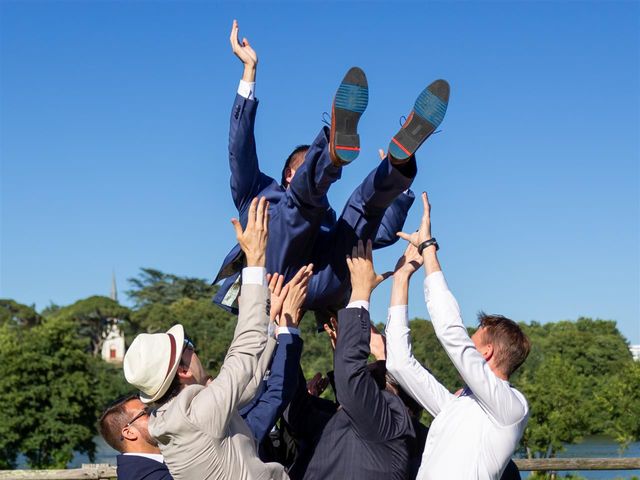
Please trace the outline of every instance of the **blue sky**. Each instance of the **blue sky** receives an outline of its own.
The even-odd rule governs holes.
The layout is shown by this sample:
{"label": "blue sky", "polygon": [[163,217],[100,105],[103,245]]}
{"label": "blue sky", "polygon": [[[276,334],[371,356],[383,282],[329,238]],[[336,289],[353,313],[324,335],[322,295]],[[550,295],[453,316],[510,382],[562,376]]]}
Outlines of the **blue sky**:
{"label": "blue sky", "polygon": [[[365,3],[76,2],[5,2],[0,3],[0,108],[1,204],[0,295],[42,308],[51,302],[64,305],[93,294],[109,294],[111,272],[115,270],[122,299],[127,281],[143,267],[211,279],[234,240],[229,220],[235,214],[229,193],[227,155],[228,116],[242,68],[229,47],[228,34],[234,17],[259,54],[257,95],[260,100],[256,134],[262,170],[276,176],[293,145],[312,141],[343,73],[353,64],[364,68],[370,83],[370,105],[361,122],[362,154],[330,192],[331,203],[338,212],[354,187],[377,162],[376,148],[385,147],[423,87],[438,77],[451,82],[451,101],[441,132],[420,149],[414,190],[430,192],[434,235],[439,239],[442,266],[468,324],[474,324],[476,311],[498,312],[517,320],[547,322],[586,316],[617,320],[622,333],[633,343],[640,343],[640,159],[640,5],[636,2]],[[427,317],[418,275],[411,290],[410,315]],[[374,294],[372,310],[378,321],[385,318],[390,287],[384,285]],[[399,243],[375,256],[380,271],[390,267],[404,248]],[[416,203],[406,226],[415,229],[421,213]]]}

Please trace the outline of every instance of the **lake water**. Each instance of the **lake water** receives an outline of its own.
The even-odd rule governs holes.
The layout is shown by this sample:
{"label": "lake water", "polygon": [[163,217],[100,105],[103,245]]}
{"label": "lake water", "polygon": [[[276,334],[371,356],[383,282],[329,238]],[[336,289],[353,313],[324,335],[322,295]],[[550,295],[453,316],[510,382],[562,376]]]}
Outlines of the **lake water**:
{"label": "lake water", "polygon": [[[568,445],[565,450],[558,456],[565,458],[604,458],[619,457],[618,446],[616,443],[605,437],[590,437],[585,439],[582,443],[573,445]],[[590,480],[605,480],[622,479],[629,480],[635,476],[640,478],[640,470],[633,471],[586,471],[574,472]],[[107,445],[100,436],[95,438],[97,449],[95,463],[107,463],[115,465],[117,452]],[[640,457],[640,442],[635,442],[630,445],[628,449],[624,452],[623,457]],[[80,467],[82,463],[90,463],[87,457],[83,455],[77,455],[69,465],[69,468],[75,468]],[[522,477],[527,478],[530,474],[523,472]]]}
{"label": "lake water", "polygon": [[[610,439],[606,437],[587,437],[584,441],[578,444],[571,445],[567,445],[565,450],[558,455],[558,457],[565,458],[597,458],[640,457],[640,442],[635,442],[630,445],[623,455],[619,455],[618,445]],[[640,470],[628,471],[630,470],[621,470],[617,471],[587,471],[571,472],[590,480],[604,480],[623,479],[627,480],[635,477],[640,478]],[[529,474],[523,472],[522,477],[527,478]]]}

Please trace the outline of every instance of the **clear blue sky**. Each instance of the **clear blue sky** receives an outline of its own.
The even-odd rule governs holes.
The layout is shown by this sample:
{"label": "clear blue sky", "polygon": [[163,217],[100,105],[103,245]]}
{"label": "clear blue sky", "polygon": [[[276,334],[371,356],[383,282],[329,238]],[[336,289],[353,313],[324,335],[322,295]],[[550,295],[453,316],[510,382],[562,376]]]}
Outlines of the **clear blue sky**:
{"label": "clear blue sky", "polygon": [[[371,103],[361,122],[362,154],[330,192],[331,202],[338,212],[352,189],[377,162],[376,149],[386,145],[422,88],[436,78],[446,78],[452,86],[451,100],[441,133],[431,138],[419,152],[419,171],[413,189],[430,191],[434,232],[441,245],[441,262],[468,324],[474,324],[477,310],[502,313],[517,320],[546,322],[585,316],[616,320],[631,343],[640,343],[639,173],[640,99],[640,4],[636,2],[365,3],[45,2],[4,2],[0,3],[1,209],[1,295],[43,308],[50,302],[66,304],[93,294],[109,294],[111,271],[115,270],[121,297],[140,267],[211,279],[235,238],[228,219],[235,214],[229,193],[227,155],[228,116],[242,68],[227,42],[234,17],[259,54],[257,96],[261,100],[256,133],[262,170],[276,176],[293,145],[312,141],[344,71],[357,64],[368,73]],[[427,317],[418,276],[411,290],[410,315]],[[389,287],[383,285],[372,300],[375,319],[385,318]],[[398,244],[375,257],[381,271],[391,266],[404,247]],[[415,204],[406,228],[416,228],[421,207]]]}

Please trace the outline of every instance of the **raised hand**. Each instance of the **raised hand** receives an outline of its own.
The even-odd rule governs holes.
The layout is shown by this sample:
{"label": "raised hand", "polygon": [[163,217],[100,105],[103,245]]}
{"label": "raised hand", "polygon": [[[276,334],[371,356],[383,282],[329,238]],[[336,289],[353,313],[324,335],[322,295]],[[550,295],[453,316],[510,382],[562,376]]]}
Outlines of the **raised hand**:
{"label": "raised hand", "polygon": [[418,231],[411,234],[409,234],[402,232],[398,232],[397,235],[417,247],[424,241],[431,239],[431,230],[430,211],[431,207],[428,199],[427,192],[422,192],[423,212],[423,216]]}
{"label": "raised hand", "polygon": [[302,267],[290,281],[286,285],[287,292],[282,307],[282,311],[279,320],[279,326],[297,327],[302,317],[302,306],[306,298],[308,284],[313,272],[313,263]]}
{"label": "raised hand", "polygon": [[283,288],[284,280],[284,275],[275,272],[273,275],[268,274],[267,276],[268,286],[271,294],[270,315],[271,321],[277,322],[280,315],[283,304],[288,291],[288,285]]}
{"label": "raised hand", "polygon": [[330,318],[329,323],[324,323],[323,327],[330,341],[332,349],[335,350],[336,346],[338,331],[338,325],[336,317],[333,314]]}
{"label": "raised hand", "polygon": [[358,240],[358,245],[353,247],[351,256],[347,256],[346,260],[350,273],[352,290],[351,301],[358,300],[369,300],[372,291],[386,278],[391,274],[388,272],[383,275],[378,274],[374,271],[372,255],[372,241],[368,240],[365,248],[362,240]]}
{"label": "raised hand", "polygon": [[423,263],[423,257],[418,252],[418,248],[411,243],[408,243],[404,253],[398,260],[394,269],[394,276],[401,275],[409,277],[418,270]]}
{"label": "raised hand", "polygon": [[307,382],[307,390],[310,395],[317,397],[321,395],[329,384],[329,380],[327,377],[323,377],[321,373],[317,372],[312,379]]}
{"label": "raised hand", "polygon": [[257,53],[253,49],[246,38],[244,38],[239,42],[239,29],[237,20],[234,20],[232,26],[230,37],[230,41],[233,53],[241,60],[245,67],[245,73],[243,76],[243,80],[250,81],[255,81],[255,72],[258,61]]}
{"label": "raised hand", "polygon": [[259,199],[254,197],[249,207],[247,227],[243,230],[239,221],[235,218],[231,219],[233,225],[236,233],[237,240],[247,259],[247,266],[257,266],[264,267],[266,259],[266,248],[268,236],[268,229],[269,215],[268,213],[269,203],[264,196]]}

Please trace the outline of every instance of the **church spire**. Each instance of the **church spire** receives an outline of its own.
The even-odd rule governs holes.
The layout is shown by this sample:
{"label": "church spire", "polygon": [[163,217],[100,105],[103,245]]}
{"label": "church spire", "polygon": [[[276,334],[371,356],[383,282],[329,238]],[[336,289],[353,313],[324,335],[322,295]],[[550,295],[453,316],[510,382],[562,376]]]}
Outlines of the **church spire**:
{"label": "church spire", "polygon": [[116,284],[115,271],[112,271],[111,293],[110,296],[111,299],[117,302],[118,301],[117,296],[117,289]]}

